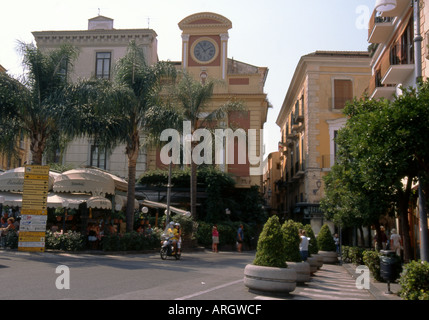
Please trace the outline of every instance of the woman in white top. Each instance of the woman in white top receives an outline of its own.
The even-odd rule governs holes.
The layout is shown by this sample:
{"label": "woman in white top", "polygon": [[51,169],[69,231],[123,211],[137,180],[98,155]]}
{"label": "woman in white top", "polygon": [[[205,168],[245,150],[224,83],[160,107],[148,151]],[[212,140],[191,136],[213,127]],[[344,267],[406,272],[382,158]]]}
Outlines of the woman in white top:
{"label": "woman in white top", "polygon": [[305,232],[306,231],[301,229],[300,232],[300,237],[301,239],[299,248],[300,250],[301,257],[303,261],[306,261],[308,257],[308,249],[309,239],[306,235]]}
{"label": "woman in white top", "polygon": [[390,242],[390,249],[394,251],[399,256],[400,256],[401,244],[401,236],[398,234],[397,233],[396,229],[392,229],[391,231]]}

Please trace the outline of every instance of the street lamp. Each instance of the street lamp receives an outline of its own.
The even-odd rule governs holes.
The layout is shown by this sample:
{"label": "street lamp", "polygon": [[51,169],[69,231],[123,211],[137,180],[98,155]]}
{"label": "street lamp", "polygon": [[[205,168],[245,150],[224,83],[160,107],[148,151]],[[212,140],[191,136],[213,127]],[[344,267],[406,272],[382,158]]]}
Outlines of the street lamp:
{"label": "street lamp", "polygon": [[397,6],[396,0],[377,0],[375,6],[376,11],[381,12],[385,12],[390,11],[396,8],[396,4]]}
{"label": "street lamp", "polygon": [[[422,188],[422,180],[420,174],[418,178],[419,182],[418,188],[419,200],[420,235],[421,241],[421,261],[429,261],[429,239],[426,206],[426,197]],[[416,87],[417,93],[419,88],[419,82],[422,76],[421,44],[423,40],[420,29],[420,0],[410,0],[414,8],[414,28],[415,32],[414,39],[414,49],[415,69]],[[390,11],[396,8],[396,0],[376,0],[376,10],[380,12],[385,12]]]}

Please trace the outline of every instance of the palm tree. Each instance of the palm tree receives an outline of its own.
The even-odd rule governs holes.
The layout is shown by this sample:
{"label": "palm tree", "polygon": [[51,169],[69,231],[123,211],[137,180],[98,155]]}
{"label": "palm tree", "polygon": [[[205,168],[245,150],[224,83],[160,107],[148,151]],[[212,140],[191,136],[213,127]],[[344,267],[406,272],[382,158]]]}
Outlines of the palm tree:
{"label": "palm tree", "polygon": [[[173,92],[163,97],[172,108],[164,109],[162,113],[155,112],[151,112],[148,122],[148,126],[155,132],[160,132],[162,128],[158,127],[160,122],[164,125],[163,129],[170,128],[182,131],[183,127],[183,121],[190,121],[190,132],[192,136],[197,129],[212,129],[214,123],[218,121],[226,119],[229,111],[235,111],[244,110],[243,103],[231,100],[217,108],[213,110],[211,102],[212,102],[213,93],[215,86],[220,83],[213,79],[208,79],[204,82],[200,82],[193,79],[192,75],[185,72],[181,75],[177,85],[173,87]],[[196,204],[197,204],[197,165],[191,158],[190,193],[190,200],[191,214],[194,220],[197,218]],[[197,142],[197,141],[191,141],[191,155]]]}
{"label": "palm tree", "polygon": [[80,126],[84,126],[87,134],[93,137],[99,145],[110,150],[121,144],[125,144],[125,152],[128,158],[128,187],[126,216],[127,224],[127,232],[132,232],[134,221],[134,208],[136,173],[136,169],[139,153],[144,143],[141,139],[145,133],[144,121],[147,111],[151,108],[158,108],[162,105],[160,93],[166,81],[175,77],[175,69],[173,65],[167,62],[159,62],[152,66],[147,65],[142,49],[133,41],[128,46],[126,55],[118,61],[115,67],[115,76],[113,82],[106,81],[88,80],[78,83],[72,91],[77,93],[76,95],[85,99],[75,107],[82,110],[82,107],[94,108],[94,117],[86,119]]}
{"label": "palm tree", "polygon": [[67,83],[67,74],[77,56],[77,49],[69,45],[63,45],[58,49],[45,53],[41,52],[34,44],[19,43],[19,47],[23,56],[23,63],[26,73],[20,81],[4,73],[0,73],[0,152],[10,155],[16,154],[17,141],[22,133],[31,140],[30,148],[32,156],[32,162],[37,165],[41,165],[44,152],[49,141],[53,136],[59,137],[62,112],[65,106],[64,94]]}

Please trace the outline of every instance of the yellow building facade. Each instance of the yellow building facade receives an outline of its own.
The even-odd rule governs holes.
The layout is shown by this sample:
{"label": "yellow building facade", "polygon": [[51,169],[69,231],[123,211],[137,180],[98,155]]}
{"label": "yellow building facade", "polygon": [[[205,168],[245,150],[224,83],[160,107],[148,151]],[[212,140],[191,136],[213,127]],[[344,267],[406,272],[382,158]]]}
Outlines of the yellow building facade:
{"label": "yellow building facade", "polygon": [[355,97],[360,98],[368,86],[371,75],[369,54],[365,52],[341,52],[317,51],[300,58],[276,122],[281,130],[281,140],[278,145],[281,153],[281,178],[278,182],[280,199],[281,215],[287,218],[311,222],[316,233],[323,222],[322,215],[319,209],[319,203],[324,194],[323,178],[334,164],[336,151],[335,137],[339,129],[345,125],[346,120],[343,110],[346,103]]}

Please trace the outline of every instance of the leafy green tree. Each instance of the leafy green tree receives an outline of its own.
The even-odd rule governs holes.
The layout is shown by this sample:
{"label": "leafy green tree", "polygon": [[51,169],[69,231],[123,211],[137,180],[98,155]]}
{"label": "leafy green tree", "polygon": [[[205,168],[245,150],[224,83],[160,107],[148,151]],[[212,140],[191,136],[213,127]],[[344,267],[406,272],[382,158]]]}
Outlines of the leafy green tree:
{"label": "leafy green tree", "polygon": [[[185,72],[180,75],[179,80],[172,90],[164,92],[163,98],[169,107],[160,112],[151,112],[151,116],[147,122],[157,136],[162,129],[170,128],[177,130],[183,135],[183,122],[186,121],[190,123],[189,133],[192,137],[198,129],[211,129],[216,125],[218,121],[225,120],[229,111],[239,111],[244,109],[242,103],[237,101],[230,101],[213,110],[212,106],[212,100],[214,89],[219,82],[213,79],[208,79],[203,82],[197,81],[189,74]],[[196,199],[197,189],[197,163],[193,160],[194,149],[200,141],[190,141],[190,152],[189,156],[191,172],[190,179],[190,203],[192,218],[197,219]],[[186,149],[181,152],[187,153]],[[183,138],[188,139],[188,137]]]}
{"label": "leafy green tree", "polygon": [[426,82],[419,84],[419,90],[411,88],[407,89],[403,88],[403,94],[391,102],[387,100],[370,100],[365,97],[350,104],[345,108],[345,113],[349,118],[345,127],[338,134],[337,143],[339,147],[339,154],[337,164],[326,179],[326,196],[322,205],[331,215],[335,216],[344,223],[374,222],[377,228],[377,215],[386,213],[391,208],[395,208],[399,215],[404,243],[404,258],[406,262],[411,256],[411,243],[409,235],[408,214],[409,203],[413,194],[412,185],[418,178],[424,189],[429,173],[427,162],[429,151],[425,138],[429,134],[427,106],[429,102],[429,86]]}
{"label": "leafy green tree", "polygon": [[45,53],[40,50],[33,44],[20,43],[19,48],[23,58],[23,65],[25,69],[25,73],[19,81],[4,73],[0,73],[0,152],[9,155],[16,154],[17,143],[22,135],[30,139],[30,148],[33,164],[42,165],[42,158],[50,140],[64,134],[60,127],[67,121],[64,112],[67,108],[65,94],[68,83],[67,73],[71,70],[73,62],[76,58],[78,53],[77,49],[69,45],[63,45],[59,48]]}

